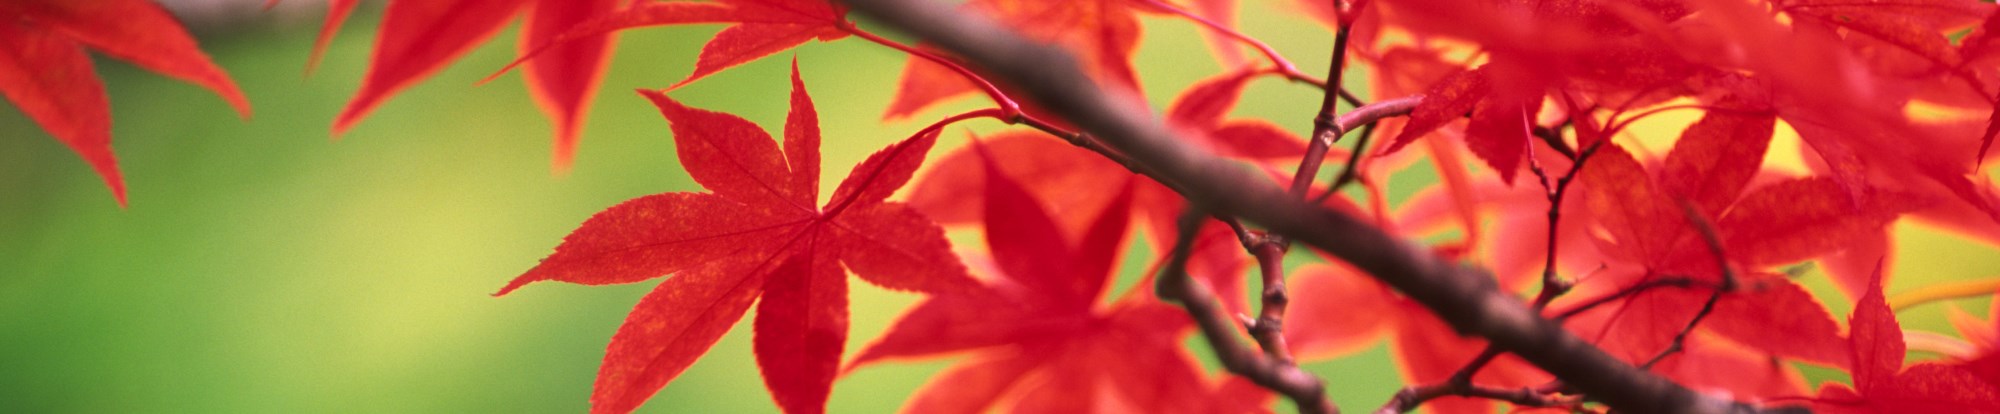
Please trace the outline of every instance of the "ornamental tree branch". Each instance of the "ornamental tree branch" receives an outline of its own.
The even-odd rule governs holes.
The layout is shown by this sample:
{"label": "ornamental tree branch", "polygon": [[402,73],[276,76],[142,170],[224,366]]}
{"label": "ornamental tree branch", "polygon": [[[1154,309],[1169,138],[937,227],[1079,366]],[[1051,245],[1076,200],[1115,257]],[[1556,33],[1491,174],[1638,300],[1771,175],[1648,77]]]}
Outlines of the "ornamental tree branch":
{"label": "ornamental tree branch", "polygon": [[1227,370],[1266,388],[1283,394],[1294,401],[1300,412],[1306,414],[1338,414],[1339,410],[1326,397],[1322,380],[1292,364],[1288,357],[1265,356],[1236,340],[1234,327],[1211,289],[1187,275],[1186,268],[1201,221],[1205,217],[1198,209],[1189,209],[1179,220],[1176,241],[1167,263],[1157,280],[1156,292],[1161,298],[1176,302],[1188,312]]}
{"label": "ornamental tree branch", "polygon": [[1300,163],[1289,190],[1296,196],[1304,197],[1319,169],[1329,148],[1347,130],[1336,124],[1339,87],[1342,81],[1349,31],[1348,27],[1343,25],[1336,33],[1329,70],[1328,81],[1331,86],[1324,92],[1320,109],[1313,121],[1314,131],[1306,153]]}
{"label": "ornamental tree branch", "polygon": [[1143,102],[1122,92],[1099,87],[1083,73],[1075,58],[1061,49],[1028,41],[986,17],[959,12],[953,5],[926,0],[844,0],[854,9],[960,54],[1003,81],[1021,88],[1036,102],[1062,114],[1108,146],[1149,167],[1165,181],[1173,181],[1199,209],[1246,219],[1344,260],[1427,307],[1461,334],[1477,335],[1556,376],[1589,397],[1628,413],[1759,413],[1756,407],[1702,394],[1627,364],[1537,314],[1528,304],[1502,290],[1488,272],[1459,265],[1439,257],[1420,244],[1398,238],[1362,220],[1304,202],[1238,164],[1178,142],[1174,131],[1153,116]]}
{"label": "ornamental tree branch", "polygon": [[1453,381],[1444,383],[1408,388],[1398,392],[1391,400],[1376,410],[1374,414],[1397,414],[1410,411],[1431,400],[1448,396],[1460,396],[1505,401],[1519,406],[1534,407],[1579,406],[1581,401],[1556,395],[1557,387],[1544,386],[1534,387],[1505,388],[1475,385],[1468,382]]}

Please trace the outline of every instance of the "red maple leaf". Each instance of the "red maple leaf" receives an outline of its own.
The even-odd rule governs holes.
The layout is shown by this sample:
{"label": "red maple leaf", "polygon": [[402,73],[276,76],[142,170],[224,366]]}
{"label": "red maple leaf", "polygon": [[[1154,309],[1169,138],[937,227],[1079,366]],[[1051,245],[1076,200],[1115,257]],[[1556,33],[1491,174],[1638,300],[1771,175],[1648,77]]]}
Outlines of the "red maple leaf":
{"label": "red maple leaf", "polygon": [[47,132],[79,154],[103,178],[121,207],[126,204],[126,192],[111,146],[110,109],[104,86],[97,76],[83,46],[158,73],[207,88],[223,98],[247,119],[251,108],[239,89],[223,70],[213,64],[173,16],[152,1],[140,0],[65,1],[61,0],[20,0],[0,2],[0,15],[8,19],[0,25],[0,92]]}
{"label": "red maple leaf", "polygon": [[1884,299],[1881,274],[1878,268],[1865,294],[1859,299],[1851,316],[1849,341],[1852,388],[1832,383],[1822,387],[1815,403],[1815,410],[1824,413],[1894,413],[1915,412],[2000,413],[2000,386],[1982,379],[1961,365],[1924,363],[1904,368],[1906,349],[1902,330]]}
{"label": "red maple leaf", "polygon": [[[528,23],[520,43],[524,48],[549,42],[576,24],[617,10],[621,0],[396,0],[388,3],[368,71],[359,90],[333,123],[333,135],[341,135],[389,97],[431,75],[496,33],[517,14],[526,14]],[[538,105],[554,125],[553,165],[559,170],[569,166],[586,111],[608,62],[613,39],[610,35],[579,37],[540,53],[545,56],[529,64],[525,78]],[[314,53],[314,61],[358,1],[333,1]]]}
{"label": "red maple leaf", "polygon": [[816,112],[794,67],[792,108],[785,125],[783,151],[757,126],[739,117],[687,107],[655,91],[642,91],[672,125],[679,157],[690,175],[712,193],[665,193],[633,199],[599,213],[579,227],[543,262],[508,284],[497,294],[504,294],[533,281],[552,280],[583,284],[627,283],[672,274],[637,305],[611,342],[592,397],[593,412],[625,412],[634,409],[700,357],[759,298],[754,349],[766,383],[779,405],[789,412],[822,412],[849,328],[843,266],[869,282],[891,289],[937,293],[967,289],[974,283],[950,251],[941,228],[906,205],[883,201],[910,178],[935,140],[936,131],[927,131],[888,147],[858,164],[823,207],[817,207],[820,137]]}
{"label": "red maple leaf", "polygon": [[[1286,338],[1303,361],[1325,359],[1360,350],[1387,335],[1392,339],[1391,348],[1399,371],[1409,384],[1426,384],[1444,381],[1485,349],[1486,341],[1461,336],[1415,301],[1396,294],[1387,287],[1342,264],[1309,264],[1293,273],[1292,297],[1311,298],[1293,303],[1286,326]],[[1506,387],[1532,386],[1545,382],[1551,377],[1509,354],[1500,358],[1473,378],[1477,384]],[[1433,413],[1493,413],[1492,400],[1448,396],[1428,403]]]}
{"label": "red maple leaf", "polygon": [[[1056,218],[1067,229],[1078,229],[1104,207],[1127,179],[1141,181],[1134,199],[1138,217],[1153,225],[1163,239],[1170,238],[1184,203],[1178,194],[1095,153],[1062,142],[1059,138],[1036,132],[1007,131],[989,136],[984,145],[991,157],[1000,161],[1000,169],[1015,177],[1050,210],[1059,212]],[[1235,106],[1246,83],[1257,73],[1246,69],[1228,72],[1190,86],[1166,111],[1169,123],[1186,132],[1191,145],[1226,156],[1255,162],[1272,176],[1289,178],[1283,163],[1294,162],[1305,153],[1305,141],[1267,121],[1228,118],[1227,114]],[[944,223],[973,223],[981,219],[974,213],[985,194],[981,184],[985,171],[978,160],[984,155],[968,147],[950,152],[920,179],[911,195],[911,204]],[[1333,148],[1328,157],[1343,157],[1346,152]]]}
{"label": "red maple leaf", "polygon": [[[1142,33],[1136,12],[1151,10],[1126,0],[972,0],[963,6],[970,11],[987,16],[1033,40],[1058,45],[1072,51],[1090,73],[1111,87],[1140,91],[1137,75],[1131,61]],[[898,118],[910,115],[941,101],[979,90],[959,74],[933,61],[912,57],[905,66],[900,84],[885,117]]]}
{"label": "red maple leaf", "polygon": [[[999,160],[998,169],[1019,180],[1067,231],[1080,231],[1128,185],[1133,186],[1133,215],[1147,224],[1156,246],[1169,246],[1179,216],[1187,204],[1176,192],[1103,157],[1039,132],[1007,131],[988,137],[982,149],[962,148],[944,155],[918,182],[909,203],[945,225],[977,223],[980,219],[976,214],[985,197],[983,156]],[[1226,116],[1235,105],[1245,84],[1256,75],[1255,70],[1245,69],[1224,73],[1190,86],[1166,111],[1169,123],[1188,133],[1190,144],[1223,155],[1253,162],[1273,177],[1291,177],[1282,167],[1303,157],[1305,141],[1267,121],[1235,119]],[[1211,221],[1202,228],[1189,266],[1191,274],[1210,282],[1232,310],[1244,309],[1243,283],[1236,283],[1249,262],[1233,232],[1220,222]],[[1345,157],[1345,151],[1332,149],[1328,157]]]}
{"label": "red maple leaf", "polygon": [[823,0],[717,0],[710,2],[659,2],[647,3],[582,22],[528,50],[509,68],[535,58],[548,49],[565,43],[634,28],[690,24],[727,23],[728,27],[719,32],[701,49],[693,72],[667,89],[673,89],[728,68],[786,50],[814,39],[829,41],[845,37],[851,33],[851,24],[845,20],[846,8]]}
{"label": "red maple leaf", "polygon": [[[937,377],[910,399],[905,412],[982,412],[1004,404],[1025,412],[1071,412],[1080,407],[1117,407],[1136,412],[1213,412],[1212,390],[1180,343],[1191,324],[1183,311],[1140,293],[1106,305],[1097,304],[1124,245],[1132,192],[1129,185],[1117,191],[1111,203],[1081,232],[1068,232],[988,155],[980,161],[987,173],[982,198],[987,241],[995,269],[982,288],[936,296],[913,308],[882,338],[861,353],[852,364],[857,367],[890,358],[915,357],[970,350],[971,357]],[[974,150],[984,155],[983,146],[974,143]]]}
{"label": "red maple leaf", "polygon": [[2000,388],[2000,306],[1991,306],[2000,304],[2000,294],[1995,294],[1989,308],[1988,319],[1983,321],[1968,315],[1955,307],[1951,308],[1953,312],[1949,314],[1950,320],[1964,338],[1974,346],[1975,354],[1963,360],[1958,366],[1997,388]]}
{"label": "red maple leaf", "polygon": [[[1701,309],[1722,276],[1714,253],[1689,217],[1690,211],[1712,225],[1731,267],[1738,268],[1734,290],[1724,294],[1700,327],[1762,352],[1837,366],[1844,363],[1835,324],[1811,294],[1784,277],[1763,273],[1759,269],[1793,263],[1840,250],[1849,242],[1878,234],[1888,222],[1917,203],[1883,191],[1858,198],[1827,177],[1784,179],[1747,191],[1763,157],[1775,123],[1772,114],[1738,110],[1717,110],[1687,128],[1654,176],[1616,144],[1606,143],[1584,166],[1580,177],[1589,187],[1584,197],[1600,234],[1596,241],[1611,268],[1578,286],[1582,291],[1603,294],[1650,281],[1676,277],[1699,281],[1694,289],[1652,289],[1594,316],[1572,321],[1570,325],[1601,338],[1607,350],[1633,361],[1646,361],[1665,348]],[[1582,292],[1574,297],[1595,297]]]}

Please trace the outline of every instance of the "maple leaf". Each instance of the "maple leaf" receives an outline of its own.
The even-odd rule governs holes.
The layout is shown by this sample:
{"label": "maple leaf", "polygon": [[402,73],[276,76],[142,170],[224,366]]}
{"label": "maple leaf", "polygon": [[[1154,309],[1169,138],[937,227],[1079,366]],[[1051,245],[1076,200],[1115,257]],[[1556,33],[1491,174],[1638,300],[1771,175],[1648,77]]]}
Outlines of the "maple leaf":
{"label": "maple leaf", "polygon": [[[1584,167],[1580,178],[1591,187],[1584,197],[1603,234],[1596,240],[1608,260],[1618,266],[1582,285],[1584,292],[1606,292],[1664,277],[1685,277],[1714,282],[1721,277],[1712,252],[1675,200],[1685,200],[1700,216],[1722,215],[1713,226],[1731,264],[1751,269],[1796,262],[1840,249],[1845,242],[1871,236],[1909,206],[1886,193],[1855,201],[1832,180],[1821,178],[1786,179],[1744,194],[1743,190],[1760,164],[1773,126],[1770,116],[1712,112],[1686,130],[1667,160],[1657,181],[1616,144],[1606,143]],[[1735,291],[1725,293],[1701,327],[1753,349],[1835,366],[1844,364],[1831,317],[1805,290],[1783,276],[1738,271]],[[1637,294],[1600,320],[1571,326],[1603,325],[1588,329],[1603,337],[1605,348],[1631,360],[1646,360],[1659,352],[1687,325],[1710,295],[1709,289],[1654,289]]]}
{"label": "maple leaf", "polygon": [[[1126,0],[974,0],[961,6],[972,12],[985,15],[1035,41],[1061,46],[1075,54],[1090,73],[1111,87],[1140,91],[1139,81],[1131,62],[1142,32],[1136,13],[1147,9]],[[910,115],[944,100],[976,91],[975,87],[955,72],[938,63],[915,57],[907,60],[899,87],[884,118],[898,118]]]}
{"label": "maple leaf", "polygon": [[1832,383],[1822,387],[1814,405],[1815,411],[1827,413],[1890,413],[1913,412],[2000,413],[2000,388],[1959,366],[1935,363],[1922,363],[1905,368],[1906,346],[1901,328],[1884,297],[1881,272],[1878,268],[1866,292],[1857,302],[1850,318],[1849,342],[1853,388]]}
{"label": "maple leaf", "polygon": [[[1302,360],[1323,359],[1357,351],[1385,336],[1391,338],[1391,350],[1399,371],[1408,384],[1425,384],[1443,381],[1484,350],[1487,342],[1481,339],[1461,337],[1442,321],[1411,299],[1396,294],[1387,287],[1344,264],[1333,262],[1329,264],[1309,264],[1293,273],[1292,296],[1313,299],[1293,302],[1286,325],[1286,339]],[[1473,377],[1479,384],[1518,387],[1545,383],[1550,377],[1509,354],[1498,359]],[[1427,403],[1433,413],[1492,413],[1492,400],[1458,397],[1446,397]]]}
{"label": "maple leaf", "polygon": [[612,340],[592,396],[593,412],[630,412],[693,363],[759,298],[754,349],[766,383],[779,405],[789,412],[821,412],[830,389],[847,333],[846,283],[841,266],[874,284],[896,290],[938,293],[967,289],[974,283],[951,252],[940,228],[908,206],[883,200],[910,178],[935,140],[936,130],[925,131],[876,153],[855,167],[824,206],[817,208],[820,137],[816,112],[794,66],[791,111],[785,123],[783,152],[763,130],[739,117],[687,107],[656,91],[643,91],[671,124],[681,164],[709,193],[665,193],[633,199],[596,214],[565,239],[550,256],[495,294],[503,295],[526,284],[547,279],[582,284],[627,283],[672,274],[637,305]]}
{"label": "maple leaf", "polygon": [[[919,179],[909,203],[945,225],[974,223],[981,219],[976,214],[985,197],[983,156],[999,160],[999,168],[1030,191],[1045,209],[1059,213],[1054,216],[1062,228],[1080,232],[1126,185],[1133,185],[1134,216],[1146,223],[1156,246],[1169,246],[1185,202],[1177,193],[1100,156],[1040,132],[1003,131],[984,140],[983,149],[962,148],[947,154]],[[1304,156],[1304,140],[1266,121],[1228,118],[1254,70],[1243,69],[1220,74],[1192,85],[1165,110],[1169,123],[1186,132],[1190,145],[1257,164],[1273,177],[1291,177],[1281,167]],[[1219,221],[1208,221],[1197,236],[1195,251],[1189,265],[1191,275],[1211,282],[1230,310],[1244,310],[1243,284],[1237,282],[1249,263],[1233,232]],[[1330,150],[1328,157],[1345,157],[1345,150]]]}
{"label": "maple leaf", "polygon": [[245,119],[251,114],[249,104],[233,81],[198,48],[195,41],[172,15],[155,3],[143,0],[67,1],[59,0],[20,0],[0,2],[0,15],[8,18],[0,27],[0,93],[55,138],[79,154],[100,175],[121,207],[126,204],[126,190],[111,147],[110,109],[105,90],[83,48],[87,47],[160,74],[204,87],[222,97]]}
{"label": "maple leaf", "polygon": [[[520,43],[523,48],[550,42],[574,25],[619,9],[620,0],[390,0],[370,61],[370,66],[359,90],[336,119],[331,130],[336,137],[343,134],[390,97],[429,76],[494,35],[516,15],[527,15],[527,26]],[[613,38],[608,35],[576,37],[541,53],[543,57],[528,65],[525,81],[538,105],[554,125],[552,165],[559,171],[569,167],[586,112],[607,67]],[[330,1],[330,9],[313,54],[313,63],[356,4],[353,0]]]}
{"label": "maple leaf", "polygon": [[[1086,408],[1119,407],[1136,412],[1214,412],[1211,388],[1179,344],[1191,323],[1182,311],[1144,295],[1130,295],[1107,306],[1096,305],[1123,249],[1132,194],[1130,185],[1118,191],[1111,203],[1079,235],[1065,230],[1022,186],[1000,170],[991,156],[980,159],[987,173],[982,207],[987,241],[995,268],[983,288],[935,296],[910,310],[884,336],[861,353],[851,366],[859,367],[889,358],[906,358],[969,350],[974,354],[931,381],[905,404],[905,412],[984,412],[1007,400],[1020,412],[1062,412]],[[985,155],[982,145],[975,141],[973,150]]]}
{"label": "maple leaf", "polygon": [[1490,93],[1489,82],[1485,73],[1478,68],[1456,72],[1431,85],[1424,93],[1425,99],[1413,109],[1401,132],[1382,150],[1383,154],[1394,153],[1410,143],[1451,121],[1465,116],[1472,111],[1476,104]]}
{"label": "maple leaf", "polygon": [[[1015,177],[1052,211],[1065,229],[1078,229],[1105,206],[1127,179],[1140,181],[1134,201],[1139,216],[1168,238],[1183,207],[1180,195],[1101,156],[1039,132],[1004,131],[984,139],[984,150],[1000,162],[1000,169]],[[1279,168],[1304,156],[1305,140],[1266,121],[1228,118],[1227,114],[1235,106],[1247,81],[1256,74],[1250,68],[1228,72],[1196,83],[1175,99],[1166,111],[1168,122],[1186,132],[1190,145],[1227,156],[1256,162],[1274,176],[1291,177]],[[910,197],[910,203],[943,223],[973,223],[980,219],[974,212],[985,195],[981,182],[986,170],[980,166],[981,153],[966,147],[949,153],[920,179]],[[1344,150],[1329,150],[1329,157],[1345,156]]]}
{"label": "maple leaf", "polygon": [[843,6],[822,0],[719,0],[710,2],[657,2],[647,3],[584,21],[524,52],[508,69],[536,58],[550,48],[573,41],[635,28],[689,24],[724,23],[730,24],[703,46],[693,71],[686,77],[666,89],[675,89],[722,70],[789,49],[810,40],[832,41],[851,35],[853,28],[845,19],[846,10]]}
{"label": "maple leaf", "polygon": [[1462,117],[1470,118],[1464,129],[1464,144],[1499,175],[1503,182],[1511,184],[1528,149],[1530,133],[1541,105],[1540,81],[1525,73],[1528,69],[1510,59],[1496,58],[1495,62],[1471,70],[1461,71],[1442,78],[1427,89],[1425,98],[1412,112],[1404,128],[1384,150],[1383,154],[1393,153],[1422,136],[1429,134],[1447,123]]}

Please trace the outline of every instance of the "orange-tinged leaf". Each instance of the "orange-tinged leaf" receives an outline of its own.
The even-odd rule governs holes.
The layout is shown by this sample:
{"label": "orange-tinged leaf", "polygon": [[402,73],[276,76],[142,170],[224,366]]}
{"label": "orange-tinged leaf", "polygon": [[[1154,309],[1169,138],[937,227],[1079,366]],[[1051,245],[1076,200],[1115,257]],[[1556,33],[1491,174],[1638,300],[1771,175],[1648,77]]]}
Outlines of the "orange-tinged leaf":
{"label": "orange-tinged leaf", "polygon": [[[1306,151],[1306,142],[1288,131],[1274,124],[1259,120],[1246,120],[1227,123],[1211,131],[1209,137],[1216,146],[1219,155],[1260,160],[1287,160],[1300,158]],[[1329,148],[1328,157],[1338,158],[1346,155],[1346,150],[1341,148]]]}
{"label": "orange-tinged leaf", "polygon": [[[1140,37],[1141,29],[1136,14],[1140,6],[1123,0],[973,0],[963,6],[1016,30],[1021,35],[1037,42],[1060,46],[1073,53],[1088,73],[1109,87],[1139,91],[1139,82],[1131,62]],[[903,79],[884,118],[894,119],[907,116],[937,103],[975,90],[970,83],[953,79],[960,76],[944,67],[917,57],[911,57],[904,70]]]}
{"label": "orange-tinged leaf", "polygon": [[1016,284],[996,283],[992,288],[930,298],[907,311],[886,332],[861,351],[849,366],[849,370],[890,359],[911,358],[975,349],[1006,348],[1000,345],[1029,342],[1036,338],[1050,336],[1080,329],[1082,325],[1069,315],[1034,311],[1041,299],[1029,297],[1027,291]]}
{"label": "orange-tinged leaf", "polygon": [[[1237,25],[1237,0],[1193,0],[1193,6],[1201,16],[1224,27],[1234,29]],[[1241,49],[1238,45],[1238,40],[1212,30],[1205,30],[1203,34],[1211,50],[1216,56],[1219,62],[1226,66],[1235,66],[1244,63],[1244,57]]]}
{"label": "orange-tinged leaf", "polygon": [[[566,170],[573,159],[573,154],[590,102],[594,97],[610,57],[613,35],[606,34],[569,40],[542,52],[540,58],[528,63],[524,73],[530,92],[541,109],[554,125],[553,162],[557,170]],[[524,54],[528,47],[553,41],[575,25],[616,10],[621,0],[539,0],[529,6],[526,28],[519,44]]]}
{"label": "orange-tinged leaf", "polygon": [[1247,67],[1228,72],[1197,82],[1177,97],[1167,110],[1167,121],[1174,126],[1188,130],[1187,136],[1203,147],[1224,156],[1248,158],[1258,160],[1295,161],[1304,154],[1306,147],[1305,141],[1269,122],[1261,120],[1231,120],[1226,117],[1237,103],[1244,87],[1259,71]]}
{"label": "orange-tinged leaf", "polygon": [[1381,331],[1392,326],[1396,320],[1380,317],[1396,310],[1393,295],[1386,287],[1340,265],[1315,265],[1302,267],[1293,273],[1291,291],[1293,297],[1313,299],[1297,301],[1290,306],[1285,337],[1296,353],[1303,359],[1317,359],[1359,351],[1380,338]]}
{"label": "orange-tinged leaf", "polygon": [[960,413],[973,414],[987,412],[986,408],[992,406],[1030,370],[1037,367],[1035,357],[1027,355],[994,355],[951,367],[916,391],[901,410],[906,413]]}
{"label": "orange-tinged leaf", "polygon": [[597,283],[627,282],[671,273],[652,297],[673,298],[643,301],[613,344],[592,400],[598,412],[628,412],[674,378],[738,318],[751,299],[762,295],[754,346],[766,384],[781,407],[790,412],[822,412],[841,356],[847,328],[846,283],[840,263],[865,280],[893,288],[937,293],[967,291],[976,284],[951,252],[940,228],[902,205],[883,202],[921,162],[936,134],[928,130],[877,153],[851,171],[859,196],[838,197],[824,206],[814,206],[810,190],[819,186],[799,179],[817,174],[792,169],[817,165],[819,139],[815,110],[797,74],[786,143],[799,148],[780,148],[770,135],[740,117],[687,107],[657,91],[639,91],[657,105],[674,130],[682,166],[712,194],[673,193],[644,197],[601,212],[565,239],[550,258],[509,284],[504,292],[540,280]]}
{"label": "orange-tinged leaf", "polygon": [[1235,106],[1247,81],[1258,72],[1252,68],[1245,68],[1201,81],[1191,86],[1181,95],[1175,98],[1167,110],[1167,120],[1183,127],[1206,129],[1215,127]]}
{"label": "orange-tinged leaf", "polygon": [[[913,58],[907,60],[898,83],[897,90],[883,116],[884,120],[892,120],[906,118],[932,105],[957,96],[974,92],[978,90],[974,84],[959,73],[935,62],[925,59]],[[934,49],[924,47],[935,54],[942,54]]]}
{"label": "orange-tinged leaf", "polygon": [[[1124,171],[1122,167],[1100,156],[1039,132],[1004,131],[980,139],[984,148],[1000,161],[998,167],[1035,193],[1037,201],[1046,209],[1064,213],[1055,215],[1065,229],[1081,229],[1092,216],[1109,204],[1116,191],[1099,191],[1112,183],[1105,178]],[[983,219],[986,173],[979,153],[966,146],[945,154],[922,175],[909,195],[909,203],[938,222],[946,224],[978,223]]]}

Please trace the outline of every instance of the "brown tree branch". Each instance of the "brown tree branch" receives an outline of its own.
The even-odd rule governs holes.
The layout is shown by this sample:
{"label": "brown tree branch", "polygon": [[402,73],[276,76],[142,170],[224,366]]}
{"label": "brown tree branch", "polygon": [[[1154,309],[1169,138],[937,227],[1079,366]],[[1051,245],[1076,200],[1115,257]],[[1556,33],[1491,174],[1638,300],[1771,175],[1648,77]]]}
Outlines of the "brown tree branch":
{"label": "brown tree branch", "polygon": [[1398,393],[1388,402],[1376,410],[1374,414],[1397,414],[1412,410],[1424,403],[1434,399],[1449,396],[1473,397],[1504,401],[1523,407],[1534,407],[1579,406],[1583,402],[1579,399],[1564,397],[1557,394],[1561,387],[1550,386],[1507,388],[1475,385],[1468,382],[1449,381],[1444,383],[1406,388]]}
{"label": "brown tree branch", "polygon": [[1283,334],[1283,323],[1290,300],[1286,288],[1283,258],[1287,248],[1277,240],[1268,240],[1251,248],[1251,253],[1257,260],[1262,278],[1261,305],[1259,317],[1247,326],[1247,330],[1269,357],[1281,363],[1290,365],[1296,363]]}
{"label": "brown tree branch", "polygon": [[1328,81],[1331,86],[1324,92],[1321,106],[1313,121],[1314,129],[1307,151],[1301,161],[1290,187],[1290,192],[1299,197],[1304,197],[1324,160],[1325,154],[1332,145],[1346,130],[1336,124],[1339,98],[1338,87],[1342,81],[1349,31],[1346,25],[1337,30],[1329,70]]}
{"label": "brown tree branch", "polygon": [[1340,411],[1326,397],[1322,380],[1292,364],[1288,358],[1267,357],[1237,341],[1235,328],[1210,289],[1186,274],[1186,264],[1193,250],[1194,239],[1204,215],[1198,210],[1190,209],[1180,218],[1177,237],[1170,259],[1157,280],[1156,292],[1164,299],[1177,302],[1188,312],[1227,370],[1265,388],[1281,393],[1294,401],[1302,414],[1336,414]]}
{"label": "brown tree branch", "polygon": [[965,13],[946,3],[921,0],[846,0],[854,9],[960,54],[1005,82],[1023,88],[1033,100],[1063,114],[1093,136],[1179,186],[1200,209],[1243,218],[1338,257],[1416,300],[1463,334],[1480,336],[1563,380],[1578,391],[1625,413],[1705,413],[1760,412],[1755,407],[1698,393],[1619,360],[1537,314],[1530,306],[1502,290],[1488,272],[1458,265],[1433,254],[1423,245],[1400,239],[1364,221],[1301,201],[1238,164],[1178,143],[1173,131],[1153,116],[1142,100],[1100,87],[1084,74],[1074,57],[1058,48],[1031,42],[984,17]]}

